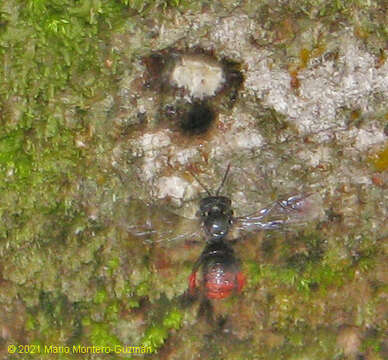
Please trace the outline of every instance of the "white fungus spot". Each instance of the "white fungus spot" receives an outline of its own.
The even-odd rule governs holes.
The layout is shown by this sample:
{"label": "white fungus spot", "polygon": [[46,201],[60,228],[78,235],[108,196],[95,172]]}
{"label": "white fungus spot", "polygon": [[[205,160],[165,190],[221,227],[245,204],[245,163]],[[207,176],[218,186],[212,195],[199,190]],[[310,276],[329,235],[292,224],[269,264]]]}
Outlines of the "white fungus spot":
{"label": "white fungus spot", "polygon": [[199,154],[199,153],[198,149],[194,148],[188,148],[186,149],[178,149],[174,152],[172,154],[170,160],[173,163],[178,163],[182,165],[186,164],[191,159],[197,155]]}
{"label": "white fungus spot", "polygon": [[350,133],[355,135],[356,139],[356,141],[354,145],[355,148],[361,151],[365,151],[366,150],[371,146],[376,144],[383,143],[385,139],[385,135],[377,128],[373,129],[351,129]]}
{"label": "white fungus spot", "polygon": [[189,56],[187,55],[182,57],[173,70],[171,76],[171,82],[176,86],[185,88],[189,92],[192,97],[202,99],[205,97],[213,96],[225,81],[224,73],[221,65],[209,57],[201,56]]}
{"label": "white fungus spot", "polygon": [[168,196],[175,199],[179,200],[183,199],[187,188],[189,184],[181,178],[176,176],[172,176],[168,177],[161,177],[158,181],[157,187],[158,189],[158,198],[164,198]]}
{"label": "white fungus spot", "polygon": [[305,165],[311,166],[314,167],[318,166],[321,163],[330,163],[332,160],[331,154],[331,150],[329,147],[325,146],[318,146],[317,148],[312,150],[308,149],[304,149],[304,150],[297,153],[295,155],[304,161]]}
{"label": "white fungus spot", "polygon": [[232,137],[229,142],[229,144],[233,144],[233,146],[242,149],[252,149],[261,147],[263,144],[263,138],[259,132],[255,130],[249,129],[248,130],[244,130],[232,135]]}
{"label": "white fungus spot", "polygon": [[171,142],[170,136],[168,135],[168,131],[161,131],[154,133],[146,133],[142,136],[132,141],[133,155],[136,156],[143,156],[143,162],[141,174],[142,179],[146,181],[150,181],[154,177],[156,172],[160,169],[165,162],[165,159],[168,153],[168,147]]}
{"label": "white fungus spot", "polygon": [[169,145],[171,141],[169,136],[168,135],[168,134],[161,132],[157,132],[159,133],[147,133],[142,136],[139,140],[139,144],[145,152],[146,151],[153,151],[160,148],[165,147]]}

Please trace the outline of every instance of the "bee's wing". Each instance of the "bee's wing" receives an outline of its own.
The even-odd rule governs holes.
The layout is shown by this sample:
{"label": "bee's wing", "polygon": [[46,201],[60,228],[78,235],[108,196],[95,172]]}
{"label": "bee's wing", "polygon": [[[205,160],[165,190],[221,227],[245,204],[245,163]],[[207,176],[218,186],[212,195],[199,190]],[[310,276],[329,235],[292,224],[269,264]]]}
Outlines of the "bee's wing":
{"label": "bee's wing", "polygon": [[303,224],[321,216],[323,212],[322,209],[322,200],[319,194],[297,194],[286,199],[275,202],[269,206],[258,211],[248,216],[242,217],[238,217],[234,219],[234,225],[237,230],[246,231],[252,231],[283,228],[286,224]]}
{"label": "bee's wing", "polygon": [[198,241],[202,233],[201,223],[199,219],[189,219],[175,214],[162,207],[150,206],[139,200],[130,200],[127,213],[127,222],[125,226],[126,230],[133,236],[138,237],[147,243],[159,243],[168,246],[178,241]]}

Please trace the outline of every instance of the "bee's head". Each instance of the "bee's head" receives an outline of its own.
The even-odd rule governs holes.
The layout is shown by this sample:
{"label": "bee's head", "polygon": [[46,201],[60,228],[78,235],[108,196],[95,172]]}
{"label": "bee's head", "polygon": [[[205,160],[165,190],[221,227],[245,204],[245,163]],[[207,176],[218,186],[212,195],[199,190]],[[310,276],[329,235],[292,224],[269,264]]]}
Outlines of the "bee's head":
{"label": "bee's head", "polygon": [[226,236],[232,223],[232,219],[233,213],[231,207],[231,201],[229,198],[222,196],[209,196],[209,197],[202,199],[200,205],[200,215],[203,221],[204,228],[207,235],[213,240],[217,240],[221,239]]}

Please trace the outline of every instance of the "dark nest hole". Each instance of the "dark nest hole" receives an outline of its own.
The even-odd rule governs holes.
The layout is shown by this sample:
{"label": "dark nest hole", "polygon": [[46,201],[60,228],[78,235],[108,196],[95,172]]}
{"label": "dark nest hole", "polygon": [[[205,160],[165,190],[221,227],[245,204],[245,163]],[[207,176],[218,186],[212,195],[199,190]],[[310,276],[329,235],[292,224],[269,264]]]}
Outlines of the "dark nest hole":
{"label": "dark nest hole", "polygon": [[213,123],[215,119],[215,113],[211,107],[205,102],[194,102],[191,106],[186,113],[182,116],[180,124],[181,129],[185,134],[190,135],[197,135],[205,133],[210,128]]}

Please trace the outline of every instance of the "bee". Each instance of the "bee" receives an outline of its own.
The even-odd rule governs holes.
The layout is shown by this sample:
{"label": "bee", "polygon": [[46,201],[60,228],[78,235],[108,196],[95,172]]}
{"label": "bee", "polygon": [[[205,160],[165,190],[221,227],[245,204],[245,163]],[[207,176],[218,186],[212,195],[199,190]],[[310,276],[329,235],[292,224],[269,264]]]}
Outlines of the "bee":
{"label": "bee", "polygon": [[[183,239],[196,241],[199,236],[205,239],[205,247],[195,264],[189,279],[189,294],[195,294],[197,289],[201,289],[207,299],[222,299],[242,290],[245,282],[245,278],[240,269],[240,261],[236,258],[231,243],[241,240],[240,233],[271,229],[278,229],[289,223],[302,222],[314,212],[314,197],[310,194],[301,194],[292,196],[284,200],[277,201],[266,207],[247,216],[235,217],[233,212],[231,199],[219,194],[230,172],[230,163],[225,172],[220,185],[214,195],[204,186],[194,173],[191,173],[208,195],[200,200],[197,219],[184,219],[178,215],[170,213],[156,207],[147,207],[144,203],[141,208],[142,222],[127,227],[133,235],[141,237],[148,242],[155,243],[159,242],[166,243]],[[202,270],[202,278],[198,280],[197,273]]]}

